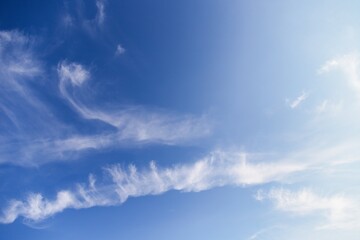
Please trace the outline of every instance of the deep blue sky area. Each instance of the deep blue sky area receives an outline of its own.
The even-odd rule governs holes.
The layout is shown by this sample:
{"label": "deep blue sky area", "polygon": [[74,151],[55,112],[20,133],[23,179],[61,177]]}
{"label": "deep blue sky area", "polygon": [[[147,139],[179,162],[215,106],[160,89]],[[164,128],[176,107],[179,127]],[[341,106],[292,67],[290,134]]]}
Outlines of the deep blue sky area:
{"label": "deep blue sky area", "polygon": [[0,1],[0,239],[107,239],[223,239],[236,240],[275,239],[357,239],[360,234],[359,144],[360,74],[360,33],[359,2],[350,0],[315,1],[239,1],[235,0],[133,1],[98,0],[46,1]]}

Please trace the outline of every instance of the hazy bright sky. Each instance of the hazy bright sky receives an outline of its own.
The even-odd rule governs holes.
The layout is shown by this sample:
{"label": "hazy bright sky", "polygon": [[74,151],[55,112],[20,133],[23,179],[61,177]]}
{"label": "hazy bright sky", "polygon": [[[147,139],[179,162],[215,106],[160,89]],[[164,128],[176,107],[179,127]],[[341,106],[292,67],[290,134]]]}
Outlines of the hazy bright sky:
{"label": "hazy bright sky", "polygon": [[76,0],[72,1],[6,0],[0,2],[0,239],[130,240],[160,239],[255,240],[277,239],[358,240],[360,233],[360,2],[344,0],[295,1],[291,0],[193,0],[171,1]]}

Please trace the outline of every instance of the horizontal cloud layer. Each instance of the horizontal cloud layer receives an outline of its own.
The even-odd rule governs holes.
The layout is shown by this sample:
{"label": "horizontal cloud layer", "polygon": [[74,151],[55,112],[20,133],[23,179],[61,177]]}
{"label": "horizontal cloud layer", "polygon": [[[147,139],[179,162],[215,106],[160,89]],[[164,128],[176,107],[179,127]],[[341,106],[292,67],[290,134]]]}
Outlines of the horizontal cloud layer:
{"label": "horizontal cloud layer", "polygon": [[[324,149],[311,149],[281,157],[276,160],[265,159],[257,154],[250,154],[239,151],[215,151],[201,159],[190,164],[180,164],[165,168],[158,167],[155,163],[151,162],[149,168],[139,170],[132,164],[127,169],[118,164],[104,168],[105,179],[112,179],[96,183],[95,177],[90,175],[88,184],[78,184],[75,189],[59,191],[53,200],[44,198],[42,194],[38,193],[30,194],[25,201],[12,200],[4,210],[1,219],[1,223],[11,223],[21,216],[28,220],[39,221],[47,218],[68,208],[77,209],[101,206],[117,205],[123,203],[130,197],[137,197],[147,195],[156,195],[172,190],[187,192],[198,192],[217,187],[230,185],[235,186],[248,186],[276,182],[289,183],[294,176],[298,177],[314,171],[318,174],[335,165],[344,164],[359,160],[353,156],[344,154],[352,150],[352,144]],[[279,200],[279,206],[286,206],[293,212],[309,211],[313,210],[311,205],[302,205],[303,194],[292,194],[285,191],[271,191],[267,194],[262,193],[261,199]],[[308,203],[307,194],[304,203]],[[313,199],[311,193],[309,199]],[[294,200],[289,199],[293,196]]]}
{"label": "horizontal cloud layer", "polygon": [[326,223],[322,224],[319,228],[352,228],[352,229],[360,227],[360,206],[356,200],[343,195],[321,196],[309,189],[302,189],[297,191],[293,191],[281,188],[274,188],[267,192],[259,191],[257,192],[256,199],[261,201],[266,199],[272,201],[277,209],[281,211],[288,212],[298,215],[304,216],[319,213],[326,219]]}
{"label": "horizontal cloud layer", "polygon": [[274,181],[282,181],[291,174],[305,170],[305,165],[294,163],[273,162],[271,163],[261,162],[257,163],[248,161],[245,153],[241,152],[230,152],[216,151],[201,159],[191,164],[177,165],[167,168],[158,168],[155,163],[151,162],[148,169],[139,170],[132,164],[126,170],[119,165],[115,165],[105,168],[106,179],[110,177],[111,182],[101,182],[96,184],[95,177],[90,175],[88,184],[77,185],[76,189],[59,191],[53,200],[45,199],[42,194],[36,193],[30,194],[25,201],[12,200],[4,211],[0,221],[3,223],[11,223],[21,216],[28,220],[39,221],[47,218],[68,208],[78,209],[96,206],[107,206],[120,204],[124,202],[130,197],[137,197],[147,195],[155,195],[163,193],[170,190],[175,190],[187,192],[197,192],[226,185],[243,186],[266,183]]}
{"label": "horizontal cloud layer", "polygon": [[[134,145],[152,143],[173,145],[179,144],[209,135],[211,131],[211,126],[206,116],[184,115],[157,109],[149,109],[143,106],[113,106],[113,111],[93,106],[85,101],[79,99],[79,92],[83,95],[90,95],[82,88],[92,77],[90,71],[80,63],[61,61],[57,67],[58,78],[44,79],[44,75],[49,76],[47,68],[40,60],[36,50],[36,38],[24,34],[18,31],[0,31],[0,117],[2,121],[0,128],[0,142],[2,146],[0,150],[0,163],[10,163],[20,165],[35,165],[72,158],[85,150],[93,149],[98,150],[106,148],[127,147]],[[65,106],[62,102],[69,103],[73,110],[72,114],[80,116],[83,124],[95,125],[97,130],[92,133],[83,134],[77,130],[77,123],[64,122],[59,116],[65,109],[58,109],[58,106]],[[50,92],[52,99],[57,102],[51,105],[43,100],[49,97],[43,95],[44,88],[52,85],[58,81],[59,91]],[[97,1],[99,23],[104,20],[104,1]]]}

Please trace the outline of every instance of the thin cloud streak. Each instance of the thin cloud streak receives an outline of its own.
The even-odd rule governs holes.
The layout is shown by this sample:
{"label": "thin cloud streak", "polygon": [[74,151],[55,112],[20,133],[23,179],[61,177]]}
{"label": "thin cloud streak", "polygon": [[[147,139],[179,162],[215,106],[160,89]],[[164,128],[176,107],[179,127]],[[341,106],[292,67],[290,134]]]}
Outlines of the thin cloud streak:
{"label": "thin cloud streak", "polygon": [[[65,2],[63,6],[63,13],[61,17],[61,25],[66,31],[73,30],[82,30],[86,33],[93,38],[98,38],[102,34],[105,24],[107,16],[106,9],[106,0],[96,0],[86,1],[80,0],[73,2]],[[89,17],[85,10],[88,4],[95,5],[96,12],[93,16]]]}
{"label": "thin cloud streak", "polygon": [[36,105],[34,100],[27,88],[26,82],[42,73],[42,68],[40,62],[36,58],[32,48],[34,44],[32,40],[28,37],[16,30],[11,31],[0,31],[0,83],[2,87],[2,96],[7,93],[5,90],[14,92],[22,97],[27,99],[31,104]]}
{"label": "thin cloud streak", "polygon": [[115,55],[118,56],[119,56],[125,53],[126,49],[120,44],[118,44],[116,48]]}
{"label": "thin cloud streak", "polygon": [[309,189],[302,189],[297,191],[293,191],[281,188],[274,188],[267,192],[258,191],[255,197],[258,201],[269,200],[274,203],[276,209],[282,211],[291,213],[296,215],[305,216],[315,214],[320,214],[327,221],[316,228],[320,229],[355,229],[359,227],[360,217],[360,206],[356,200],[343,195],[321,196]]}
{"label": "thin cloud streak", "polygon": [[99,24],[97,25],[102,25],[104,23],[105,17],[105,4],[104,0],[96,0],[97,13],[96,18],[96,22]]}
{"label": "thin cloud streak", "polygon": [[59,86],[60,91],[63,96],[81,116],[87,119],[99,120],[116,128],[117,130],[116,135],[120,141],[128,140],[138,142],[156,142],[168,144],[173,144],[181,142],[185,140],[202,137],[211,133],[211,127],[205,117],[179,116],[172,114],[163,114],[155,112],[150,112],[142,107],[125,107],[115,112],[105,111],[87,107],[82,103],[71,95],[68,89],[75,91],[82,90],[77,88],[90,79],[90,72],[83,66],[77,63],[73,63],[61,62],[58,67],[58,73],[60,81]]}
{"label": "thin cloud streak", "polygon": [[33,139],[43,135],[47,137],[54,133],[54,128],[61,128],[62,124],[54,118],[52,113],[48,106],[39,99],[38,94],[34,91],[34,87],[38,82],[42,80],[42,76],[44,72],[44,68],[35,51],[36,39],[26,35],[16,30],[10,31],[0,31],[0,115],[2,122],[0,129],[3,135],[0,137],[11,141]]}
{"label": "thin cloud streak", "polygon": [[270,227],[264,228],[258,231],[249,237],[247,240],[250,240],[263,239],[264,235],[268,234],[268,232],[270,232],[274,230],[275,229],[280,229],[285,227],[282,226],[274,226]]}
{"label": "thin cloud streak", "polygon": [[304,92],[299,96],[295,99],[296,100],[291,101],[288,99],[286,99],[286,102],[288,106],[292,109],[294,109],[298,107],[303,102],[308,98],[309,94],[305,92]]}
{"label": "thin cloud streak", "polygon": [[[58,64],[57,69],[59,76],[59,88],[61,96],[58,100],[62,101],[66,100],[84,119],[99,121],[113,127],[111,132],[108,127],[105,131],[99,130],[93,134],[79,134],[73,125],[63,123],[53,112],[54,108],[41,100],[37,87],[43,87],[36,83],[45,80],[41,77],[46,74],[46,69],[38,58],[36,52],[36,38],[24,34],[16,30],[12,31],[0,31],[0,116],[2,120],[0,140],[2,147],[0,151],[0,164],[9,163],[24,166],[37,166],[44,163],[72,159],[84,151],[93,149],[97,150],[114,147],[128,147],[133,145],[154,143],[161,144],[182,144],[188,141],[206,136],[211,133],[211,127],[206,116],[197,117],[189,115],[182,115],[161,111],[150,111],[144,107],[128,106],[116,111],[107,111],[86,106],[83,102],[74,97],[77,91],[85,92],[82,88],[91,78],[91,72],[80,64],[63,61]],[[88,124],[97,124],[93,121]]]}
{"label": "thin cloud streak", "polygon": [[323,74],[328,73],[332,71],[337,70],[341,71],[347,78],[346,80],[351,88],[356,91],[360,98],[360,60],[358,54],[354,53],[350,53],[342,56],[336,57],[327,61],[326,62],[318,71],[318,74]]}
{"label": "thin cloud streak", "polygon": [[[28,221],[41,221],[68,208],[77,209],[87,208],[95,206],[103,206],[118,205],[124,202],[131,197],[138,197],[148,195],[156,195],[164,193],[170,190],[175,190],[185,192],[198,192],[214,188],[228,185],[239,186],[246,186],[266,183],[276,181],[280,182],[292,173],[303,171],[304,167],[298,164],[283,163],[253,163],[247,159],[246,154],[242,152],[230,152],[216,151],[191,164],[176,165],[166,168],[160,168],[152,161],[148,169],[139,170],[132,164],[126,169],[118,165],[114,165],[104,168],[105,175],[104,179],[112,179],[108,182],[96,183],[95,177],[90,175],[88,184],[78,184],[74,190],[62,190],[57,193],[55,199],[51,200],[44,198],[42,194],[36,193],[31,193],[25,201],[14,200],[10,201],[8,207],[4,210],[0,220],[3,223],[11,223],[21,216]],[[250,172],[256,176],[255,178],[247,172]]]}

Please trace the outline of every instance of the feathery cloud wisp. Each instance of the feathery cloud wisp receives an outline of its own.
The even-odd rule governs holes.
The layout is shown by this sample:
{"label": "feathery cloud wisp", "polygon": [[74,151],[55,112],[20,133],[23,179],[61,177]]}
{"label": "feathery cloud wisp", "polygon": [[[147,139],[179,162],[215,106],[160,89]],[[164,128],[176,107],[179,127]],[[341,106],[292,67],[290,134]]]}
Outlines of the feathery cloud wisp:
{"label": "feathery cloud wisp", "polygon": [[126,50],[125,49],[121,44],[118,44],[116,48],[115,55],[118,56],[124,53],[125,53]]}
{"label": "feathery cloud wisp", "polygon": [[167,144],[177,144],[208,135],[211,131],[211,127],[205,116],[196,117],[189,115],[183,115],[161,111],[150,111],[144,107],[127,106],[114,111],[91,107],[78,99],[76,93],[82,91],[83,95],[87,94],[82,87],[91,79],[91,72],[81,64],[63,61],[58,64],[57,69],[59,80],[59,87],[62,97],[59,101],[66,100],[83,118],[100,121],[113,127],[111,132],[108,127],[104,133],[100,130],[92,134],[79,134],[72,124],[62,122],[54,113],[58,110],[55,105],[50,105],[43,101],[42,89],[46,83],[42,77],[47,73],[36,52],[36,38],[24,34],[16,30],[12,31],[0,31],[0,116],[2,120],[0,141],[2,145],[0,152],[0,164],[8,163],[31,166],[58,160],[64,160],[78,156],[78,153],[91,149],[99,149],[129,145],[154,143]]}
{"label": "feathery cloud wisp", "polygon": [[[301,173],[306,177],[308,173],[315,170],[319,174],[335,164],[346,164],[352,161],[359,161],[358,154],[353,149],[359,149],[358,145],[346,144],[337,147],[333,146],[323,149],[312,149],[300,151],[275,160],[252,158],[254,155],[236,151],[215,151],[201,159],[191,164],[180,164],[165,168],[158,168],[153,161],[148,169],[139,170],[131,164],[127,169],[115,164],[105,168],[105,180],[95,184],[95,179],[91,174],[88,185],[78,185],[74,190],[64,190],[59,192],[54,200],[45,199],[40,193],[32,193],[25,201],[16,200],[10,201],[9,206],[3,211],[3,215],[0,219],[4,223],[10,223],[22,215],[25,219],[37,221],[44,219],[69,208],[79,209],[97,206],[117,205],[123,203],[130,197],[135,197],[160,194],[172,190],[188,192],[197,192],[228,185],[239,186],[257,185],[274,182],[288,183],[293,176],[301,177]],[[295,200],[280,205],[289,207],[292,212],[310,211],[314,209],[309,205],[304,205],[303,209],[299,207],[297,199],[302,199],[295,194]],[[284,192],[274,192],[270,194],[258,193],[258,199],[277,199],[283,196],[293,196]],[[83,147],[96,147],[100,143],[93,143],[90,139]],[[60,143],[62,147],[77,145],[72,142],[66,144]]]}
{"label": "feathery cloud wisp", "polygon": [[320,196],[308,189],[302,189],[298,191],[293,191],[280,188],[275,188],[265,193],[262,191],[258,191],[255,197],[256,199],[261,201],[267,199],[273,202],[278,210],[303,216],[313,214],[321,214],[326,220],[327,222],[318,227],[321,229],[326,228],[355,228],[359,227],[360,215],[360,205],[353,199],[342,195],[324,196]]}
{"label": "feathery cloud wisp", "polygon": [[[59,64],[58,69],[60,80],[62,82],[69,80],[73,85],[78,86],[79,86],[84,82],[90,77],[89,71],[85,69],[82,65],[76,63],[72,63],[68,64],[65,62],[63,62]],[[62,85],[60,89],[63,94],[64,90]]]}
{"label": "feathery cloud wisp", "polygon": [[96,0],[96,4],[97,10],[96,20],[98,24],[98,25],[102,25],[105,19],[105,4],[104,0]]}
{"label": "feathery cloud wisp", "polygon": [[3,76],[2,77],[1,82],[7,81],[7,82],[11,83],[16,76],[32,77],[37,75],[41,72],[41,68],[39,62],[34,58],[31,46],[33,41],[28,37],[18,31],[14,30],[12,31],[0,31],[0,71]]}
{"label": "feathery cloud wisp", "polygon": [[[171,190],[175,190],[187,192],[198,192],[217,187],[228,185],[243,186],[266,183],[274,181],[282,181],[290,174],[304,170],[304,166],[295,163],[291,164],[275,163],[253,163],[247,160],[245,153],[239,152],[230,152],[216,151],[201,159],[192,164],[177,165],[167,168],[160,168],[156,166],[154,162],[150,162],[150,168],[139,171],[134,165],[130,165],[128,169],[125,169],[119,165],[115,165],[105,168],[106,179],[111,179],[110,182],[106,182],[96,183],[94,176],[90,175],[88,185],[78,184],[74,190],[63,190],[58,192],[54,200],[48,200],[38,193],[31,193],[25,201],[14,200],[10,201],[8,207],[4,210],[0,220],[3,223],[11,223],[21,216],[28,220],[39,221],[47,218],[68,208],[78,209],[96,206],[102,206],[117,205],[123,203],[130,197],[137,197],[147,195],[157,195]],[[250,172],[256,176],[255,178],[247,172]]]}
{"label": "feathery cloud wisp", "polygon": [[[39,81],[44,70],[41,62],[37,57],[35,50],[36,43],[35,39],[16,30],[11,31],[0,31],[0,115],[3,119],[0,128],[7,136],[0,136],[9,139],[19,138],[23,139],[31,135],[30,139],[37,135],[50,133],[52,128],[46,129],[49,125],[56,126],[60,125],[52,115],[50,109],[39,99],[38,95],[34,89]],[[31,122],[31,127],[28,126]]]}
{"label": "feathery cloud wisp", "polygon": [[142,107],[126,107],[114,112],[96,109],[88,107],[71,95],[68,89],[72,87],[75,92],[83,83],[90,78],[90,72],[83,66],[77,63],[71,63],[63,62],[58,65],[59,85],[60,91],[63,96],[81,116],[87,119],[99,120],[116,128],[118,140],[121,141],[127,140],[137,142],[159,142],[169,144],[177,143],[189,139],[205,136],[210,133],[210,126],[205,117],[181,116],[170,114],[151,112]]}
{"label": "feathery cloud wisp", "polygon": [[296,100],[291,101],[288,99],[286,99],[286,103],[291,109],[295,109],[296,108],[304,101],[308,98],[309,94],[305,92],[304,92],[299,96],[295,99]]}
{"label": "feathery cloud wisp", "polygon": [[336,57],[332,59],[327,61],[318,71],[319,74],[322,74],[327,73],[334,70],[338,70],[342,72],[347,77],[347,81],[350,87],[357,92],[357,93],[360,97],[360,64],[360,60],[358,54],[352,53],[351,54],[347,54],[342,56]]}

